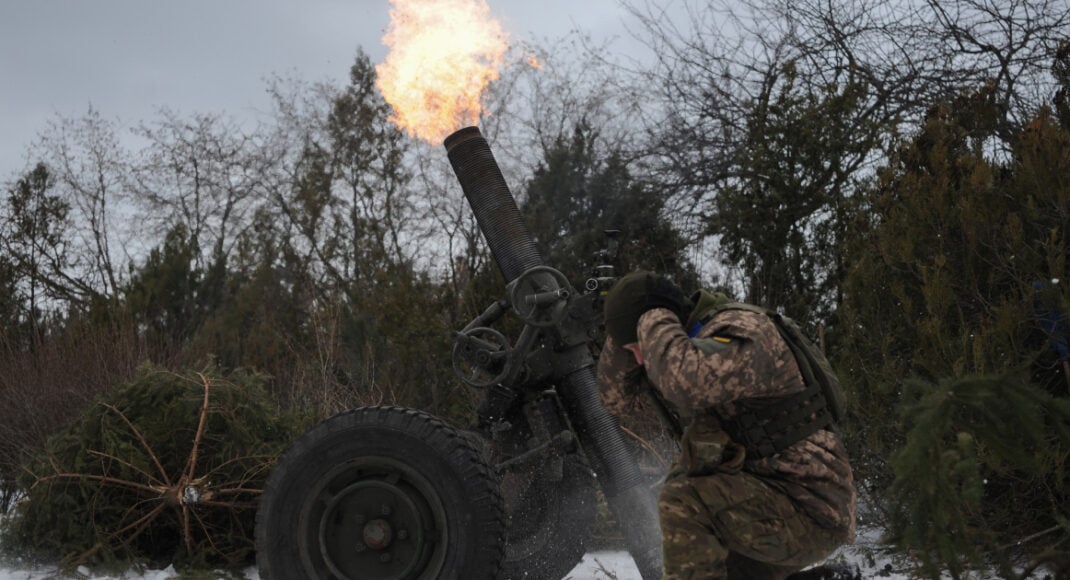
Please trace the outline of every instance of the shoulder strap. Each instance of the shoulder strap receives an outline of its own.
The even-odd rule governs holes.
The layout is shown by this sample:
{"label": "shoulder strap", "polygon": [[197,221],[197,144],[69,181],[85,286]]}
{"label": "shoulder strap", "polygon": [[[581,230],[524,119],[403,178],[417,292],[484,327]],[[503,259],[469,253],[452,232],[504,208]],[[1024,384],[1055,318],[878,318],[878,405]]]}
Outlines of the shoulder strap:
{"label": "shoulder strap", "polygon": [[826,357],[802,331],[794,321],[770,309],[751,304],[731,302],[715,305],[698,314],[702,323],[706,323],[719,313],[729,310],[742,310],[763,315],[771,319],[778,332],[791,351],[799,367],[806,389],[799,393],[773,399],[742,401],[743,413],[732,421],[725,421],[725,428],[734,439],[745,446],[751,458],[769,457],[822,429],[835,429],[843,419],[845,402],[842,388]]}
{"label": "shoulder strap", "polygon": [[795,321],[771,309],[746,303],[728,302],[707,309],[701,315],[701,322],[705,323],[721,312],[729,310],[741,310],[764,315],[772,320],[780,335],[792,352],[799,367],[805,383],[809,386],[817,385],[822,396],[826,397],[826,403],[834,423],[841,423],[844,419],[846,411],[846,401],[842,386],[829,361],[816,345],[808,338]]}
{"label": "shoulder strap", "polygon": [[703,305],[701,301],[696,308],[695,320],[704,324],[721,312],[729,310],[742,310],[764,315],[769,316],[775,315],[776,313],[766,308],[757,305],[735,302],[724,302],[707,305]]}

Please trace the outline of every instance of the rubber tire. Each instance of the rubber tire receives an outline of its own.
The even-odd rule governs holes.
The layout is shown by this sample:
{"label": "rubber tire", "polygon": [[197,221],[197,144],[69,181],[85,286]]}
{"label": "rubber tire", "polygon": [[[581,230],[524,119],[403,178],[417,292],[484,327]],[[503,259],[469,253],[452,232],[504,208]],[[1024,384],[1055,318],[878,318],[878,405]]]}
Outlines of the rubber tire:
{"label": "rubber tire", "polygon": [[[597,499],[594,474],[583,459],[575,454],[564,457],[561,481],[546,481],[544,470],[537,470],[526,477],[534,478],[530,487],[511,499],[509,489],[504,490],[509,527],[506,537],[506,552],[503,577],[512,580],[561,580],[583,559],[597,519]],[[503,485],[508,487],[511,475],[503,475]],[[525,477],[514,473],[511,477]]]}
{"label": "rubber tire", "polygon": [[[267,480],[257,515],[256,530],[257,564],[262,579],[334,578],[352,580],[432,579],[453,580],[490,580],[498,577],[504,552],[505,515],[497,477],[476,448],[457,430],[430,414],[398,407],[362,407],[326,419],[297,440],[281,458]],[[422,556],[405,558],[398,557],[382,566],[377,565],[384,552],[369,551],[361,533],[347,532],[340,548],[330,541],[342,534],[329,533],[353,521],[366,521],[363,512],[353,516],[355,504],[380,502],[376,494],[399,499],[394,508],[396,517],[413,516],[403,523],[418,523],[405,548],[396,530],[390,549],[399,554],[410,547]],[[348,546],[360,543],[359,558],[376,557],[373,565],[346,562],[356,557]],[[407,572],[393,571],[392,566],[413,568]]]}

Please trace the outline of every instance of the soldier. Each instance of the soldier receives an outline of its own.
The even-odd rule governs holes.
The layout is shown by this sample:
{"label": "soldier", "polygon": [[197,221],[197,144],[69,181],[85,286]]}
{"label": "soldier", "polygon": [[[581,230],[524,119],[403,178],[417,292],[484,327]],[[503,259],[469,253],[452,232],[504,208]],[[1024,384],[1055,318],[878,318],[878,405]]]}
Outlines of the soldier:
{"label": "soldier", "polygon": [[688,301],[674,284],[665,277],[644,271],[623,276],[605,296],[606,342],[597,367],[607,409],[619,415],[647,384],[660,402],[689,424],[680,441],[681,451],[659,494],[659,510],[664,552],[664,580],[735,579],[761,580],[783,579],[806,566],[823,560],[838,547],[854,539],[856,493],[845,447],[827,421],[818,421],[799,394],[807,390],[796,359],[769,316],[751,310],[724,308],[730,300],[722,294],[699,291]]}

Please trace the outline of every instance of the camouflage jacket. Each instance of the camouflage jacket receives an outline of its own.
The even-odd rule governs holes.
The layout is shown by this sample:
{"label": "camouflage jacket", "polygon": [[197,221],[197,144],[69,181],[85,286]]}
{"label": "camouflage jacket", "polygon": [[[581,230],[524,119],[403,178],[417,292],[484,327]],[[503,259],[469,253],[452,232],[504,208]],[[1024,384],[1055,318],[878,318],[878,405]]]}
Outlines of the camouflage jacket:
{"label": "camouflage jacket", "polygon": [[[740,400],[780,397],[802,391],[805,386],[794,357],[773,323],[769,319],[748,311],[730,310],[720,312],[704,325],[694,339],[689,337],[675,315],[664,309],[653,309],[639,319],[638,332],[640,350],[645,360],[645,372],[650,381],[685,420],[712,411],[719,417],[730,419],[740,414]],[[852,472],[843,442],[831,431],[821,430],[772,457],[747,461],[744,469],[786,493],[807,513],[824,527],[847,530],[853,539],[855,522],[856,494]],[[626,413],[642,406],[636,402],[642,376],[632,354],[608,339],[599,358],[598,376],[606,409],[616,414]]]}

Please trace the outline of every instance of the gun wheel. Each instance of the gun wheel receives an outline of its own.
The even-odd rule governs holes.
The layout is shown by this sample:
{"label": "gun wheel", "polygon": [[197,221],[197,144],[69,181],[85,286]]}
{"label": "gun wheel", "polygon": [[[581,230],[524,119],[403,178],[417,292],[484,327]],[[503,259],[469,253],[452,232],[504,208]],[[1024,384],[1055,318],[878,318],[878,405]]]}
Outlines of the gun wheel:
{"label": "gun wheel", "polygon": [[371,580],[496,579],[503,556],[505,529],[503,505],[496,476],[466,436],[433,416],[415,410],[392,407],[367,407],[346,412],[324,421],[305,434],[283,455],[267,482],[257,516],[256,536],[258,568],[263,579],[319,578],[343,580]]}

